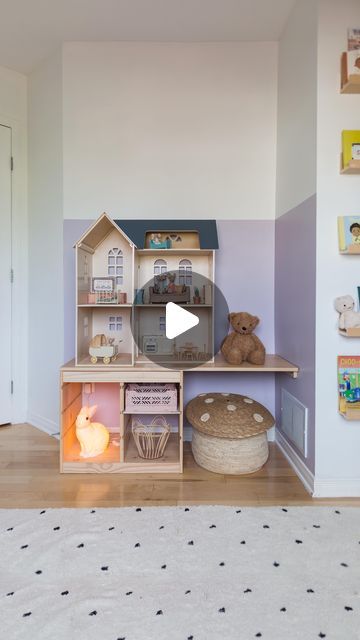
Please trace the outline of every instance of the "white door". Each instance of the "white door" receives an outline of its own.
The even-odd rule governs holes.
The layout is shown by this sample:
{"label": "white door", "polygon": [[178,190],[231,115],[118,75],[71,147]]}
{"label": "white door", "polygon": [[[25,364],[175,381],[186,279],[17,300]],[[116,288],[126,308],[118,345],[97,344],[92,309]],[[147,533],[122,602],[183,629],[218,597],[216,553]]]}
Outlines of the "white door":
{"label": "white door", "polygon": [[12,242],[11,231],[11,129],[0,124],[0,425],[11,422],[12,413],[11,390],[11,310],[12,306],[11,283],[11,246]]}

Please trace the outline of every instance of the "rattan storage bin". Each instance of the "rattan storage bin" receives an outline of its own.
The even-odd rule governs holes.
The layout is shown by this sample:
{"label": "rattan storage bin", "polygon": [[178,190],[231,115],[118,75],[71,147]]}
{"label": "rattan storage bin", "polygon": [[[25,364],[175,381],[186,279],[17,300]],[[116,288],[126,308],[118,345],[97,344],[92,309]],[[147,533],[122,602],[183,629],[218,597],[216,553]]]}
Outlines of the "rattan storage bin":
{"label": "rattan storage bin", "polygon": [[150,424],[143,424],[138,418],[132,417],[132,432],[136,447],[141,458],[154,460],[163,457],[170,434],[171,428],[163,416],[155,416]]}
{"label": "rattan storage bin", "polygon": [[199,465],[211,471],[224,474],[245,474],[255,472],[264,465],[268,457],[268,444],[266,431],[274,424],[274,418],[264,406],[250,398],[236,394],[209,393],[202,394],[189,402],[186,409],[186,415],[193,428],[192,449],[195,460]]}

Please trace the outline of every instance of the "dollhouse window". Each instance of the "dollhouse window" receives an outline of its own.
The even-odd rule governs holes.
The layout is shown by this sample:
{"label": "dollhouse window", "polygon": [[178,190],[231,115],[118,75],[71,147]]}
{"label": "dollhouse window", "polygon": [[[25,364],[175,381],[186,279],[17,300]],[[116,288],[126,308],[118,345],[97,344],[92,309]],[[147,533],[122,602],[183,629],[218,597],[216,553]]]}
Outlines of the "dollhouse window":
{"label": "dollhouse window", "polygon": [[159,319],[159,328],[160,332],[165,332],[166,330],[166,317],[164,316],[160,316]]}
{"label": "dollhouse window", "polygon": [[116,248],[112,248],[108,253],[108,275],[115,277],[116,281],[116,285],[123,285],[123,255],[122,250]]}
{"label": "dollhouse window", "polygon": [[120,316],[110,316],[109,319],[109,331],[121,331],[122,329],[122,317]]}
{"label": "dollhouse window", "polygon": [[161,259],[157,259],[154,263],[154,277],[156,277],[156,276],[167,272],[167,263],[165,260]]}
{"label": "dollhouse window", "polygon": [[192,262],[186,259],[184,259],[179,262],[179,284],[186,285],[191,285],[192,283]]}

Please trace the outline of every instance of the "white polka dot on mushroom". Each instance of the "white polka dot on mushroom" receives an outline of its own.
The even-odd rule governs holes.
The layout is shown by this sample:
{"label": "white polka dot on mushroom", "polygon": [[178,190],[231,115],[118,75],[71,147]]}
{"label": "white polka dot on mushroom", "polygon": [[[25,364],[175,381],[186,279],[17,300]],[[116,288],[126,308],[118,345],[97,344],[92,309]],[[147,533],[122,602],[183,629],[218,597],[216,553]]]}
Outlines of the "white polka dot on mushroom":
{"label": "white polka dot on mushroom", "polygon": [[228,396],[231,394],[227,393],[223,393],[220,395],[224,396]]}
{"label": "white polka dot on mushroom", "polygon": [[260,414],[256,413],[254,413],[253,415],[253,419],[254,418],[256,422],[261,423],[265,420],[264,419]]}
{"label": "white polka dot on mushroom", "polygon": [[197,396],[199,397],[203,397],[207,395],[206,393],[202,393]]}
{"label": "white polka dot on mushroom", "polygon": [[243,398],[243,400],[245,403],[252,404],[254,401],[252,399],[248,398]]}
{"label": "white polka dot on mushroom", "polygon": [[230,411],[234,411],[236,410],[236,406],[232,404],[228,404],[227,407],[228,410]]}
{"label": "white polka dot on mushroom", "polygon": [[202,414],[200,419],[201,419],[202,422],[206,422],[210,419],[210,415],[209,413],[205,413],[203,414]]}
{"label": "white polka dot on mushroom", "polygon": [[214,398],[207,398],[204,400],[206,401],[204,402],[209,404],[214,402]]}

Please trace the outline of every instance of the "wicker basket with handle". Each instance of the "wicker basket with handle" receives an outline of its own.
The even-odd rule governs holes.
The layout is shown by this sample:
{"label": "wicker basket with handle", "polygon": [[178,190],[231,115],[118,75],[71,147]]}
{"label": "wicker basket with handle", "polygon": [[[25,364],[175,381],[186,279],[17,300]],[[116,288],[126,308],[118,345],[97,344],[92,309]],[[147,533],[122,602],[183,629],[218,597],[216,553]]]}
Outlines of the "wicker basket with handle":
{"label": "wicker basket with handle", "polygon": [[171,429],[169,424],[165,420],[164,416],[155,416],[151,423],[146,425],[141,422],[138,418],[132,417],[132,432],[137,449],[140,457],[146,459],[157,459],[163,457],[170,434]]}

